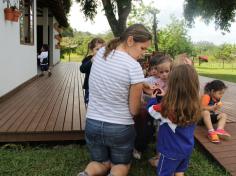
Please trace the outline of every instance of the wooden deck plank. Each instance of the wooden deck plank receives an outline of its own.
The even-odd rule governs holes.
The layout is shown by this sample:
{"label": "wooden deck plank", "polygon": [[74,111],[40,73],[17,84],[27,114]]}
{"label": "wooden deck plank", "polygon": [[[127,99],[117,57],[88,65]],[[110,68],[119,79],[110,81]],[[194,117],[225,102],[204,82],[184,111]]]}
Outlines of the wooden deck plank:
{"label": "wooden deck plank", "polygon": [[[44,100],[45,94],[50,88],[49,83],[49,81],[47,80],[43,88],[46,90],[42,90],[38,91],[35,95],[33,95],[31,100],[27,106],[22,107],[23,111],[23,113],[19,113],[19,117],[18,115],[16,118],[12,118],[11,122],[13,122],[11,126],[8,128],[8,132],[13,132],[17,131],[18,127],[23,123],[24,123],[27,118],[28,116],[29,118],[29,114],[34,113],[34,108],[38,108],[38,104],[40,100],[41,102],[43,98]],[[20,110],[19,112],[21,112]],[[15,119],[17,118],[17,120]]]}
{"label": "wooden deck plank", "polygon": [[[82,105],[83,103],[83,91],[79,92],[79,85],[83,80],[78,75],[79,63],[62,63],[53,68],[53,75],[49,78],[45,76],[37,79],[18,92],[12,97],[0,103],[0,142],[25,141],[72,140],[84,139],[84,128],[81,128],[81,121],[84,121],[86,108]],[[80,111],[83,112],[84,116],[81,116]],[[58,132],[54,131],[58,129]]]}
{"label": "wooden deck plank", "polygon": [[67,107],[68,101],[70,90],[72,80],[73,76],[73,66],[72,68],[71,66],[72,72],[71,76],[70,76],[64,93],[61,104],[57,119],[55,124],[54,131],[63,131],[63,128],[65,120]]}
{"label": "wooden deck plank", "polygon": [[64,121],[63,131],[68,131],[72,130],[73,116],[74,95],[75,88],[75,82],[76,68],[77,67],[73,66],[73,74],[71,78],[71,81],[69,91],[68,100],[67,104],[66,113]]}
{"label": "wooden deck plank", "polygon": [[32,132],[36,131],[37,126],[38,128],[37,132],[38,131],[43,131],[47,123],[48,118],[50,115],[58,95],[67,77],[69,70],[67,70],[69,69],[65,70],[65,75],[62,77],[61,77],[59,81],[61,83],[56,87],[55,91],[51,92],[50,96],[49,97],[45,103],[43,105],[35,117],[33,122],[28,126],[27,132]]}
{"label": "wooden deck plank", "polygon": [[[36,105],[34,105],[32,110],[31,111],[24,120],[18,128],[17,131],[19,132],[23,132],[27,130],[28,126],[30,126],[30,124],[37,124],[37,118],[40,119],[40,117],[38,117],[39,113],[39,111],[44,108],[46,104],[47,106],[53,94],[61,83],[59,79],[55,79],[58,77],[51,77],[47,79],[49,79],[50,83],[48,86],[48,88],[43,95],[43,96],[38,99]],[[36,118],[36,122],[35,120]],[[45,88],[46,90],[46,87]]]}
{"label": "wooden deck plank", "polygon": [[79,84],[78,80],[79,66],[77,66],[75,78],[75,83],[76,87],[75,85],[74,96],[73,112],[73,119],[72,126],[73,124],[72,129],[75,130],[79,130],[83,129],[81,127],[81,122],[79,117],[81,116],[80,113],[79,104],[80,106],[79,99],[78,85],[77,87],[78,83]]}
{"label": "wooden deck plank", "polygon": [[54,129],[55,124],[59,113],[62,100],[65,90],[66,87],[70,76],[71,76],[72,72],[71,69],[67,76],[66,80],[65,80],[63,85],[58,93],[58,94],[54,103],[52,111],[46,111],[51,113],[46,113],[48,114],[44,117],[47,117],[47,119],[43,119],[42,125],[41,123],[40,126],[37,127],[36,131],[53,131]]}
{"label": "wooden deck plank", "polygon": [[27,108],[33,101],[36,96],[40,96],[38,95],[43,92],[43,88],[42,90],[43,85],[31,90],[26,96],[22,102],[19,102],[19,104],[15,104],[17,105],[13,108],[9,108],[10,113],[9,113],[5,116],[3,120],[0,121],[0,132],[4,132],[8,130],[14,123],[18,123],[17,122],[16,120],[20,120],[18,118]]}

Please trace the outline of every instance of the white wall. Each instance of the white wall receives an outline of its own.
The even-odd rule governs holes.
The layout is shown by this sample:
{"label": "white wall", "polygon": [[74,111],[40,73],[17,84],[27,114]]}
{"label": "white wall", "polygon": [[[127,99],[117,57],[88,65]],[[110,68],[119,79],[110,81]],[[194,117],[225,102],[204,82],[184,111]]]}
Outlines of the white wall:
{"label": "white wall", "polygon": [[[58,35],[58,33],[53,27],[53,65],[54,65],[59,62],[60,62],[60,49],[56,49],[55,46],[58,42],[54,37],[57,33]],[[53,24],[52,25],[57,22],[55,18],[53,18]],[[52,41],[51,38],[50,40]]]}
{"label": "white wall", "polygon": [[[36,34],[36,26],[37,20],[34,21],[34,45],[20,45],[20,35],[19,22],[15,22],[5,21],[4,16],[4,9],[7,4],[0,0],[0,97],[12,90],[26,81],[34,77],[37,73],[37,63]],[[34,0],[34,15],[36,18],[36,0]]]}

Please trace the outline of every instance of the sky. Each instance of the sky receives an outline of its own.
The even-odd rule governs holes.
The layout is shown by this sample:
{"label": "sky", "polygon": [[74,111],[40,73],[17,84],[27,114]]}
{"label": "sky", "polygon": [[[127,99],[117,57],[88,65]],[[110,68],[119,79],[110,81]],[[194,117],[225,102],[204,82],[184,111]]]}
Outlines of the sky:
{"label": "sky", "polygon": [[[195,19],[195,24],[193,28],[188,29],[188,34],[193,42],[203,41],[207,41],[211,42],[215,44],[232,43],[232,44],[236,43],[236,23],[232,24],[230,29],[230,33],[222,34],[222,31],[218,30],[215,30],[215,26],[213,22],[207,25],[199,18]],[[104,14],[104,11],[100,10],[103,8],[99,8],[97,16],[95,18],[94,23],[89,20],[85,21],[85,17],[81,11],[79,4],[73,2],[69,16],[69,20],[71,27],[76,29],[77,31],[81,31],[85,32],[87,31],[94,34],[104,33],[110,30],[110,27]],[[158,22],[159,20],[158,26],[159,28],[164,27],[170,23],[170,16],[173,15],[178,19],[183,19],[183,8],[184,0],[155,0],[153,5],[161,11],[157,16]],[[152,0],[143,0],[143,2],[148,4]]]}

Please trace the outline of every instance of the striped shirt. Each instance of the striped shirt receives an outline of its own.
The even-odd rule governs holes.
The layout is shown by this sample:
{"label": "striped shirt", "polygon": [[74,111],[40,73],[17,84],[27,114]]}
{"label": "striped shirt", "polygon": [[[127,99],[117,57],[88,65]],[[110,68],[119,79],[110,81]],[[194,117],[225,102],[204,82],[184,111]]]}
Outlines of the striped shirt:
{"label": "striped shirt", "polygon": [[122,124],[127,125],[134,124],[132,116],[130,113],[128,104],[129,92],[130,85],[143,82],[144,78],[143,72],[141,66],[136,60],[126,53],[121,51],[114,50],[108,55],[106,59],[102,58],[106,48],[101,48],[97,53],[94,59],[90,74],[89,83],[89,102],[86,117],[92,119],[111,123],[118,124]]}

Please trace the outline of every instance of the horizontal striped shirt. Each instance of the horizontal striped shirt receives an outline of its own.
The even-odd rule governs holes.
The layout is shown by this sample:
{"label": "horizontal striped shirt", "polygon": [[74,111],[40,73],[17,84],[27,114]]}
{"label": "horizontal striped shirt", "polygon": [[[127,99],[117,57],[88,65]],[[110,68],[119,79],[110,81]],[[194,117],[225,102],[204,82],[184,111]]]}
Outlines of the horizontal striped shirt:
{"label": "horizontal striped shirt", "polygon": [[89,102],[86,117],[92,119],[111,123],[129,125],[134,123],[131,115],[129,109],[129,91],[130,85],[143,82],[144,78],[143,72],[141,66],[136,60],[126,53],[121,51],[114,50],[108,55],[105,60],[103,56],[106,48],[101,48],[93,59],[94,59],[90,74],[89,83]]}

